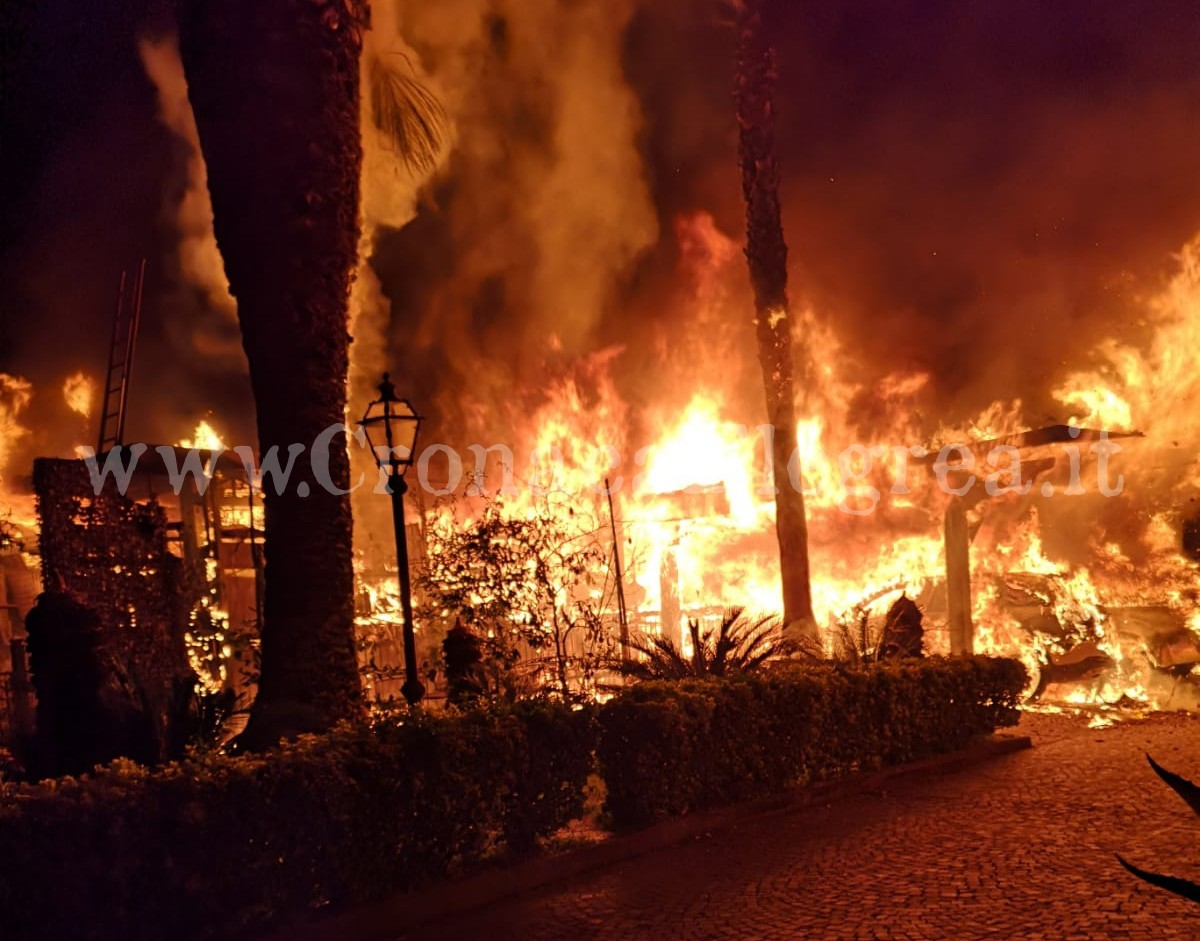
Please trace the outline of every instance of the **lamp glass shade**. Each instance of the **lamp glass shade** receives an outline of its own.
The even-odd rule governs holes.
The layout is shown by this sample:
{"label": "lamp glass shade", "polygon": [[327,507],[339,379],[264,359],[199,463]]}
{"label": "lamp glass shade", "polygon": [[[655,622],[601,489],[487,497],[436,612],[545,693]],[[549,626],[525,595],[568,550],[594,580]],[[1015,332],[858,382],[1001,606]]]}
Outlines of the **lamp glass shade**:
{"label": "lamp glass shade", "polygon": [[393,386],[386,378],[380,387],[380,398],[370,403],[361,423],[376,461],[378,465],[392,476],[404,476],[415,460],[416,445],[421,419],[409,401],[396,397]]}

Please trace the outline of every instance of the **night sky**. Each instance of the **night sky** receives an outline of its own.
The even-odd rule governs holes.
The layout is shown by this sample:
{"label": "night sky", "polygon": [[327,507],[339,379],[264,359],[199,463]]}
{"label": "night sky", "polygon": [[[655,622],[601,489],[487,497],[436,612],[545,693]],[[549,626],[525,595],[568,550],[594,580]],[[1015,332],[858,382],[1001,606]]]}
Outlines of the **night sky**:
{"label": "night sky", "polygon": [[[1031,423],[1057,417],[1046,392],[1064,372],[1087,364],[1088,351],[1105,335],[1137,338],[1139,302],[1170,270],[1174,254],[1200,227],[1200,7],[1183,0],[1136,2],[915,0],[889,3],[783,4],[780,9],[780,155],[794,299],[832,324],[872,380],[892,369],[929,370],[933,410],[967,413],[996,398],[1025,398]],[[118,274],[145,255],[151,267],[131,434],[165,437],[211,410],[235,431],[248,428],[248,386],[226,360],[196,353],[196,324],[212,321],[197,295],[175,277],[173,211],[182,188],[186,149],[156,118],[155,94],[137,56],[136,37],[169,29],[169,13],[149,3],[45,0],[31,8],[4,12],[4,208],[0,248],[0,370],[27,376],[41,390],[29,414],[38,448],[62,447],[61,435],[38,428],[63,417],[55,387],[76,368],[101,373]],[[656,223],[654,238],[614,275],[597,316],[573,335],[568,355],[614,345],[626,348],[618,367],[633,398],[648,394],[639,382],[670,326],[689,313],[672,302],[679,253],[674,223],[679,214],[710,211],[722,233],[738,240],[742,222],[729,85],[731,39],[712,3],[643,3],[625,31],[620,65],[640,108],[637,148]],[[470,153],[454,156],[424,196],[416,223],[381,238],[374,262],[394,309],[392,359],[420,395],[447,408],[459,379],[471,371],[436,321],[451,302],[479,305],[472,355],[511,364],[497,387],[537,372],[522,324],[541,323],[518,274],[475,279],[468,260],[477,241],[504,234],[505,212],[468,222],[482,204]],[[495,129],[550,152],[545,128],[494,108]]]}

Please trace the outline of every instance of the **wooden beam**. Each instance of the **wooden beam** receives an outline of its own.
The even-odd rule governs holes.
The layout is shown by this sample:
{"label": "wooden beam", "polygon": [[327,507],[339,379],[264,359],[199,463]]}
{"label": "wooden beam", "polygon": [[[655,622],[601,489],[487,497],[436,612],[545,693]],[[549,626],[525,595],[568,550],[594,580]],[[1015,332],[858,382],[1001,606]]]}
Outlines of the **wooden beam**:
{"label": "wooden beam", "polygon": [[957,496],[948,505],[944,519],[944,543],[951,655],[970,655],[974,653],[969,547],[970,540],[965,503]]}

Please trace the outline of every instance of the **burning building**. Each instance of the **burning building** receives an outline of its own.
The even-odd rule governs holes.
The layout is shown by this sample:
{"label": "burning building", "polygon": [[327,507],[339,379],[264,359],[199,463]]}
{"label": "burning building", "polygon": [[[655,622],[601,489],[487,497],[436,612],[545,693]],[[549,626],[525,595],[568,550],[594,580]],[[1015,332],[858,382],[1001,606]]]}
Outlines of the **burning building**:
{"label": "burning building", "polygon": [[[1200,158],[1187,17],[1098,16],[1071,3],[1011,17],[970,4],[918,36],[891,12],[840,6],[779,23],[781,184],[796,296],[798,485],[806,488],[815,616],[829,639],[846,625],[874,624],[902,592],[925,610],[929,650],[1016,653],[1032,667],[1043,696],[1190,705],[1186,678],[1197,658],[1195,367],[1200,327],[1200,195],[1192,170]],[[352,305],[351,414],[357,414],[387,362],[431,420],[432,455],[413,490],[411,556],[421,558],[431,520],[475,525],[483,492],[511,486],[507,511],[525,516],[541,505],[535,483],[595,536],[620,577],[626,626],[684,639],[683,623],[733,604],[772,611],[780,599],[772,488],[744,262],[727,28],[695,3],[457,1],[449,4],[377,3],[366,56],[399,58],[442,104],[450,134],[420,170],[403,164],[376,133],[364,99],[363,245]],[[146,224],[167,247],[151,266],[160,323],[145,387],[172,388],[167,363],[222,363],[215,375],[195,376],[153,422],[153,440],[174,440],[210,407],[239,441],[252,436],[229,389],[242,364],[229,354],[230,312],[183,75],[172,45],[156,33],[141,46],[142,131],[170,142],[159,181],[168,197]],[[35,533],[24,474],[33,454],[69,454],[79,435],[22,431],[74,421],[59,375],[30,385],[13,362],[0,417],[0,459],[14,518]],[[354,493],[362,628],[386,649],[395,619],[390,520],[385,500],[364,486]],[[250,571],[254,525],[222,524],[221,533],[250,532],[243,548],[227,548],[230,571]],[[219,604],[251,611],[248,575]],[[1103,480],[1095,446],[1102,431],[1116,447]],[[80,324],[93,308],[51,292]],[[433,625],[418,625],[428,657],[438,649]],[[940,475],[936,456],[960,444]],[[358,470],[372,474],[369,456],[352,454]]]}

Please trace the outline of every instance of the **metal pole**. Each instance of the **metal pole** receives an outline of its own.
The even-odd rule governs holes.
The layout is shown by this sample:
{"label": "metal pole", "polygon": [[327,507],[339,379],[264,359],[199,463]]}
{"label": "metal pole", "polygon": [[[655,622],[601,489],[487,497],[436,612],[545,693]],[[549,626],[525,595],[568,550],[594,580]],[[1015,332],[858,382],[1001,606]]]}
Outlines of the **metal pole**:
{"label": "metal pole", "polygon": [[608,504],[613,542],[614,565],[618,606],[619,632],[622,659],[626,660],[630,659],[628,617],[623,585],[623,577],[620,553],[620,545],[616,526],[611,487],[607,477],[604,481]]}
{"label": "metal pole", "polygon": [[424,696],[425,690],[418,677],[411,597],[411,590],[404,508],[404,495],[407,490],[406,482],[397,474],[393,473],[389,478],[388,486],[391,497],[398,564],[398,570],[403,619],[403,636],[406,679],[400,691],[411,706],[418,704]]}

